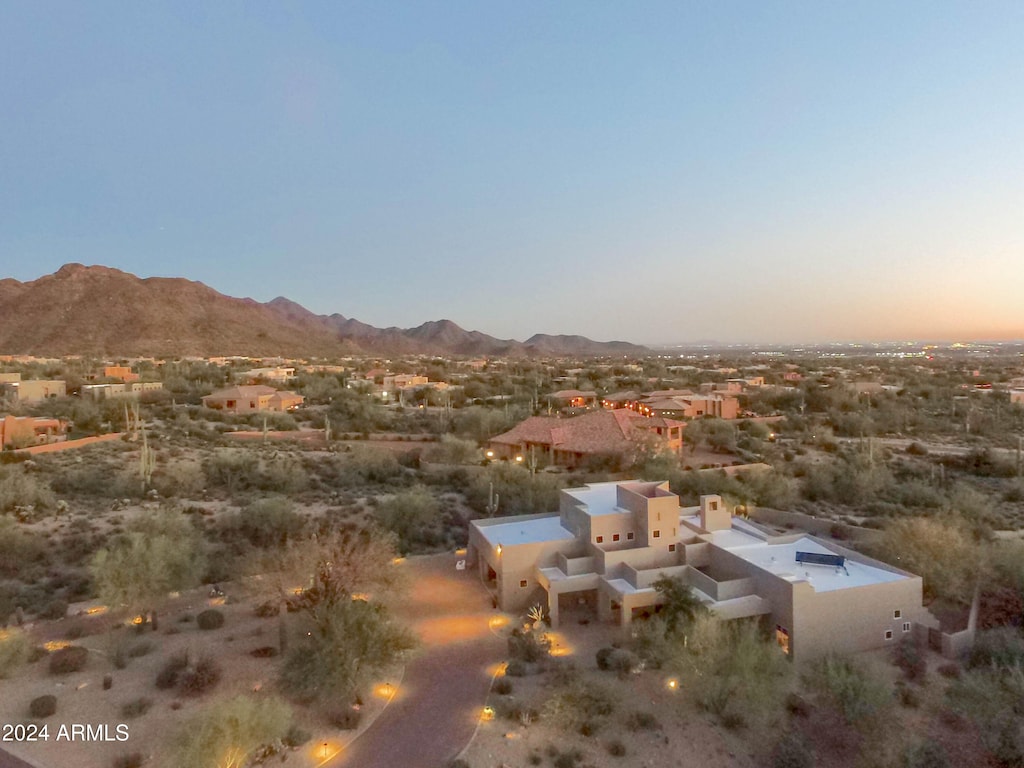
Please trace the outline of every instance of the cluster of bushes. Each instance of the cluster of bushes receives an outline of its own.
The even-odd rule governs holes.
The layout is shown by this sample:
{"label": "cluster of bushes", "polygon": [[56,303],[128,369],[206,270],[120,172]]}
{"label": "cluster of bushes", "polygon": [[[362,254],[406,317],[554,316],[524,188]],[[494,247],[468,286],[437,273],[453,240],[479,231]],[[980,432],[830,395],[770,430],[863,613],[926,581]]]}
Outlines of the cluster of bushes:
{"label": "cluster of bushes", "polygon": [[211,690],[220,680],[222,673],[220,666],[210,657],[200,657],[195,663],[191,663],[187,652],[170,657],[158,674],[155,683],[158,689],[165,689],[177,688],[178,692],[186,696],[199,696]]}

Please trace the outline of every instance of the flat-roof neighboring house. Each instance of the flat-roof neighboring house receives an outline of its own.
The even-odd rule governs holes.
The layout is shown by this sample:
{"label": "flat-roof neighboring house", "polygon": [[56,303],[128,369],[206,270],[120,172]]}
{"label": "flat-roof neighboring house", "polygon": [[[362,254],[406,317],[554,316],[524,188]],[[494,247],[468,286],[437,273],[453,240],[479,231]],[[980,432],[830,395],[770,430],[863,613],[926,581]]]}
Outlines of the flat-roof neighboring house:
{"label": "flat-roof neighboring house", "polygon": [[251,383],[261,380],[283,383],[290,381],[295,378],[295,367],[276,366],[272,367],[255,368],[240,374],[244,378]]}
{"label": "flat-roof neighboring house", "polygon": [[5,397],[20,403],[31,403],[40,402],[46,399],[66,396],[66,382],[58,380],[23,380],[19,380],[0,384],[0,389]]}
{"label": "flat-roof neighboring house", "polygon": [[499,458],[514,459],[519,456],[526,456],[531,450],[557,465],[575,467],[590,458],[600,458],[628,463],[652,441],[661,444],[664,449],[677,452],[681,449],[684,424],[670,419],[647,417],[628,409],[595,411],[568,418],[537,416],[528,418],[509,431],[490,439],[488,446]]}
{"label": "flat-roof neighboring house", "polygon": [[138,381],[140,377],[138,373],[133,372],[129,366],[104,366],[102,377],[107,378],[113,378],[120,379],[125,382],[133,382]]}
{"label": "flat-roof neighboring house", "polygon": [[137,397],[143,393],[163,390],[163,382],[149,382],[133,381],[131,382],[82,385],[80,389],[80,397],[87,397],[97,400],[103,400],[114,397]]}
{"label": "flat-roof neighboring house", "polygon": [[661,576],[680,577],[709,609],[724,619],[765,616],[782,651],[804,661],[831,651],[852,652],[894,645],[903,638],[938,625],[922,604],[922,578],[806,534],[775,535],[732,515],[719,496],[701,496],[700,506],[683,508],[666,483],[630,481],[592,484],[562,491],[559,513],[478,520],[471,522],[468,556],[493,589],[501,610],[518,611],[538,603],[547,606],[553,627],[558,625],[561,614],[586,604],[603,621],[628,625],[637,613],[656,610],[662,596],[652,586]]}
{"label": "flat-roof neighboring house", "polygon": [[13,449],[65,441],[66,437],[67,423],[59,419],[52,418],[21,417],[10,415],[0,418],[0,450]]}
{"label": "flat-roof neighboring house", "polygon": [[232,387],[214,392],[202,398],[204,407],[222,410],[233,413],[246,413],[266,411],[279,412],[294,410],[304,402],[304,397],[289,391],[280,391],[265,385],[248,385]]}

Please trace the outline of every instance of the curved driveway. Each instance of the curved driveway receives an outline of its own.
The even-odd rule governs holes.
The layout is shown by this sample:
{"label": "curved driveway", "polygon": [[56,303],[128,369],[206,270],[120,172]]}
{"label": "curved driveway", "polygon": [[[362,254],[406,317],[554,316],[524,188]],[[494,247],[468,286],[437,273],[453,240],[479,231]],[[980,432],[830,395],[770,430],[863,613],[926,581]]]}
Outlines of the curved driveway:
{"label": "curved driveway", "polygon": [[456,556],[449,554],[407,560],[402,566],[410,571],[411,588],[405,602],[395,610],[398,617],[413,626],[423,644],[407,665],[402,683],[390,705],[354,743],[326,765],[332,768],[442,768],[467,744],[474,732],[489,689],[495,665],[505,659],[507,642],[490,631],[489,620],[497,614],[491,608],[491,599],[474,569],[455,571]]}

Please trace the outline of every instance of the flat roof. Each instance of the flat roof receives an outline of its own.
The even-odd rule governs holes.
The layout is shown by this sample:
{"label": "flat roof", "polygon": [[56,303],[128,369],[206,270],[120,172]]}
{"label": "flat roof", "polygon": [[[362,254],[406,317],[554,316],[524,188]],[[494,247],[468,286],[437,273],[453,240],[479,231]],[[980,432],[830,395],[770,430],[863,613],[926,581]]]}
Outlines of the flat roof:
{"label": "flat roof", "polygon": [[911,577],[878,567],[847,556],[844,568],[797,563],[795,558],[797,551],[833,555],[838,554],[807,535],[788,543],[771,544],[762,539],[735,528],[730,530],[712,532],[711,536],[714,544],[779,577],[791,582],[806,581],[817,591],[822,592],[897,581]]}
{"label": "flat roof", "polygon": [[488,526],[485,521],[474,521],[473,523],[481,533],[487,542],[493,546],[512,546],[524,544],[534,544],[552,541],[571,540],[577,537],[562,526],[558,514],[549,516],[519,520],[513,520]]}

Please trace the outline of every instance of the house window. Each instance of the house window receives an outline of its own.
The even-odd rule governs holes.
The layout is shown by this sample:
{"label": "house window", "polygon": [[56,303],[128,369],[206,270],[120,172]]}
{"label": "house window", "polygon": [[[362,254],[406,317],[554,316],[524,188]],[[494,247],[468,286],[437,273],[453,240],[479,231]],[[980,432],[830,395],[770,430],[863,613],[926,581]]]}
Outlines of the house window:
{"label": "house window", "polygon": [[906,633],[911,631],[911,622],[904,622],[903,625],[903,632]]}
{"label": "house window", "polygon": [[885,633],[885,638],[886,640],[890,640],[893,638],[893,634],[892,630],[886,630]]}
{"label": "house window", "polygon": [[710,510],[713,511],[717,510],[718,506],[718,505],[717,501],[711,501],[709,505]]}
{"label": "house window", "polygon": [[656,538],[660,538],[660,530],[657,530],[653,531],[653,537]]}
{"label": "house window", "polygon": [[668,551],[671,552],[675,552],[676,550],[676,544],[670,544],[668,547]]}
{"label": "house window", "polygon": [[790,652],[790,639],[788,631],[779,625],[776,625],[776,642],[784,654],[788,655]]}
{"label": "house window", "polygon": [[603,541],[603,537],[602,535],[598,535],[596,538],[596,542],[598,543],[602,543]]}
{"label": "house window", "polygon": [[633,540],[634,538],[634,533],[632,532],[628,532],[627,535],[627,540]]}
{"label": "house window", "polygon": [[620,540],[620,534],[613,534],[613,542],[616,542]]}
{"label": "house window", "polygon": [[528,584],[528,581],[524,579],[525,580],[520,580],[519,584],[520,588],[526,588]]}
{"label": "house window", "polygon": [[893,618],[896,619],[900,619],[902,616],[901,610],[899,609],[893,611]]}

